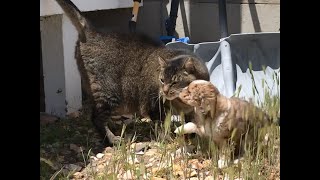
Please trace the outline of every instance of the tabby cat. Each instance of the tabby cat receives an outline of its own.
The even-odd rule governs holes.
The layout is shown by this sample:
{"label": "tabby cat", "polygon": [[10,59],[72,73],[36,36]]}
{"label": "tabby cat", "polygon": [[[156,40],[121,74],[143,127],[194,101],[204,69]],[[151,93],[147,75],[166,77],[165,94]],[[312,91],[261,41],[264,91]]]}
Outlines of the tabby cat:
{"label": "tabby cat", "polygon": [[83,88],[91,101],[92,107],[92,119],[93,123],[104,139],[104,141],[108,146],[120,140],[119,136],[114,135],[107,125],[110,123],[110,117],[114,115],[131,114],[136,113],[144,118],[149,118],[153,120],[159,120],[164,118],[164,106],[160,103],[162,98],[168,99],[177,111],[183,111],[187,113],[192,113],[192,107],[184,104],[177,98],[181,89],[195,79],[200,79],[209,80],[209,74],[207,69],[203,62],[197,57],[191,53],[179,50],[169,50],[161,43],[153,40],[143,35],[135,34],[123,34],[111,32],[101,32],[91,25],[80,10],[69,0],[56,0],[76,28],[79,34],[79,39],[76,44],[76,50],[75,55],[81,76]]}

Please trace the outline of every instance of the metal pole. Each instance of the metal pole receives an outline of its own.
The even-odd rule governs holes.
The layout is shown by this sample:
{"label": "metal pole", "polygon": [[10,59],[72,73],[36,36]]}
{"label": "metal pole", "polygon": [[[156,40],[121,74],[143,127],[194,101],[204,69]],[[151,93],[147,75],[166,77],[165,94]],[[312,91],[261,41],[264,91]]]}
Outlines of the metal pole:
{"label": "metal pole", "polygon": [[131,33],[135,33],[136,31],[136,24],[139,8],[139,6],[141,2],[141,0],[133,0],[134,5],[133,3],[132,17],[130,21],[129,22],[129,29]]}
{"label": "metal pole", "polygon": [[232,61],[230,45],[229,42],[222,38],[224,38],[228,36],[227,18],[226,7],[226,1],[224,0],[219,0],[219,18],[220,32],[221,38],[222,40],[220,44],[221,56],[221,60],[225,90],[225,96],[230,97],[234,94],[235,90],[236,83],[234,80],[234,74]]}
{"label": "metal pole", "polygon": [[227,21],[226,4],[226,0],[219,0],[219,20],[220,30],[220,34],[221,38],[224,38],[228,36],[228,30]]}
{"label": "metal pole", "polygon": [[165,24],[168,37],[169,36],[173,36],[175,31],[177,15],[179,6],[179,0],[172,0],[171,3],[170,15],[168,19],[167,19]]}

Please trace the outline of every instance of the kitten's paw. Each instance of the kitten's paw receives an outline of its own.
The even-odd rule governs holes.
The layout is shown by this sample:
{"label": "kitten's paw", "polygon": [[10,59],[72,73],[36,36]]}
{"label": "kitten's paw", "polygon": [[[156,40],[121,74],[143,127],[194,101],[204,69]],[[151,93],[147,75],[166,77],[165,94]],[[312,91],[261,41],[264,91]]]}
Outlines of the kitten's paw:
{"label": "kitten's paw", "polygon": [[122,141],[125,140],[119,136],[114,136],[109,139],[110,141],[110,143],[114,144],[118,144]]}
{"label": "kitten's paw", "polygon": [[241,157],[236,159],[233,161],[233,164],[237,164],[244,160],[244,159],[245,158]]}
{"label": "kitten's paw", "polygon": [[175,129],[174,133],[179,134],[187,134],[196,133],[196,135],[198,131],[196,130],[198,129],[196,125],[196,124],[193,123],[193,122],[189,122],[185,124],[180,126],[179,127]]}

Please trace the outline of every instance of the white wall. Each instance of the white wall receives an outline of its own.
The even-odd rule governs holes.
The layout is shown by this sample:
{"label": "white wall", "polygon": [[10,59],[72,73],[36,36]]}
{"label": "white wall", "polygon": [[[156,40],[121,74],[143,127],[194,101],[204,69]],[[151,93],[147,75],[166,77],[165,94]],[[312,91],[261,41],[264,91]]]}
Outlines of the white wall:
{"label": "white wall", "polygon": [[[75,44],[78,37],[78,33],[67,16],[62,15],[62,10],[54,0],[40,0],[40,26],[42,45],[43,74],[44,76],[44,88],[46,112],[62,117],[81,108],[82,104],[81,79],[76,62],[75,55]],[[109,9],[125,8],[132,7],[134,1],[130,0],[72,0],[81,11],[89,11]]]}
{"label": "white wall", "polygon": [[[110,9],[125,8],[132,7],[134,1],[130,0],[72,0],[73,3],[82,11],[92,11],[97,10]],[[56,2],[55,0],[40,0],[40,16],[45,16],[58,14],[62,14],[62,10]]]}
{"label": "white wall", "polygon": [[[52,16],[44,18],[40,21],[42,48],[43,69],[44,79],[44,87],[46,107],[46,112],[54,114],[61,116],[64,116],[66,112],[65,109],[65,92],[64,55],[62,37],[62,15],[58,16]],[[59,93],[57,92],[62,91]]]}
{"label": "white wall", "polygon": [[81,109],[82,102],[81,81],[80,74],[78,70],[78,68],[75,57],[75,44],[78,38],[78,34],[75,28],[68,17],[64,15],[62,17],[62,30],[63,34],[62,34],[64,61],[64,67],[65,71],[64,73],[65,79],[64,77],[65,83],[65,98],[67,107],[67,113],[71,113],[78,110],[80,107]]}

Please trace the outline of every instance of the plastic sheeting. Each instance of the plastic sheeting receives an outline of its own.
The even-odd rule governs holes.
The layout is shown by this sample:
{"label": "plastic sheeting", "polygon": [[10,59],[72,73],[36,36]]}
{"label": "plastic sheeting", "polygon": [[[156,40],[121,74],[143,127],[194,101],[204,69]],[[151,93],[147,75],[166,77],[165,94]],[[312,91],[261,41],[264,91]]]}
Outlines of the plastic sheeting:
{"label": "plastic sheeting", "polygon": [[[236,89],[235,94],[239,94],[239,97],[246,99],[252,98],[258,105],[265,100],[265,89],[269,92],[271,96],[280,96],[280,32],[272,32],[270,33],[259,33],[237,34],[233,34],[226,38],[223,38],[230,43],[232,61],[233,65],[235,85]],[[196,44],[187,44],[180,42],[171,42],[166,45],[168,48],[177,49],[187,49],[192,51],[200,57],[206,64],[210,73],[210,81],[218,88],[221,93],[225,95],[226,91],[225,84],[223,78],[221,60],[220,41],[216,42],[204,42]]]}

